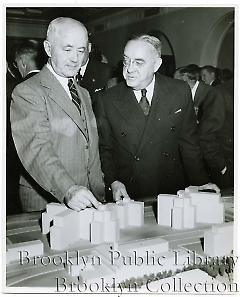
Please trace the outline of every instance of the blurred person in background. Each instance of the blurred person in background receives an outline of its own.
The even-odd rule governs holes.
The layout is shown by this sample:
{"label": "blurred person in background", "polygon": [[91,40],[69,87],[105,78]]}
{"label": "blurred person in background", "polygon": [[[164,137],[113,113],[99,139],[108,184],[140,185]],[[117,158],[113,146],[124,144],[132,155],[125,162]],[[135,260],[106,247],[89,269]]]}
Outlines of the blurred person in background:
{"label": "blurred person in background", "polygon": [[209,85],[214,86],[219,85],[221,82],[219,78],[219,72],[217,68],[210,65],[206,65],[201,68],[201,78],[203,82]]}

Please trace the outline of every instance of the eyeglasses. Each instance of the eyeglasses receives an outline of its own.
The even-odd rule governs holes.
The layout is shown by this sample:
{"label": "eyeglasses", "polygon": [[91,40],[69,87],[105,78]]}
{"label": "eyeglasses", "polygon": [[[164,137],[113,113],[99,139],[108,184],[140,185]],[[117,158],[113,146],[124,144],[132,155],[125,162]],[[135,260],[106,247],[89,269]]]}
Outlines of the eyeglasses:
{"label": "eyeglasses", "polygon": [[126,67],[130,67],[131,65],[138,68],[142,67],[145,63],[145,61],[141,59],[137,60],[139,59],[134,60],[136,59],[123,58],[123,66]]}

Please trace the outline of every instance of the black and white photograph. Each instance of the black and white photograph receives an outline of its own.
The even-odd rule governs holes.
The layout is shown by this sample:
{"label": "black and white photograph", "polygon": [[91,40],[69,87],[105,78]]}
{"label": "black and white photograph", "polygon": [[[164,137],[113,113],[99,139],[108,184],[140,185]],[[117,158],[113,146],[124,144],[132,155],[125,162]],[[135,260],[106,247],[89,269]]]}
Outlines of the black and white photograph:
{"label": "black and white photograph", "polygon": [[238,119],[239,9],[237,2],[213,2],[199,3],[194,1],[161,3],[156,1],[133,3],[108,1],[101,3],[81,1],[43,3],[6,1],[2,7],[2,72],[2,127],[2,212],[2,293],[41,293],[124,294],[236,294],[240,291],[238,253],[239,249],[238,196],[238,158],[239,134]]}

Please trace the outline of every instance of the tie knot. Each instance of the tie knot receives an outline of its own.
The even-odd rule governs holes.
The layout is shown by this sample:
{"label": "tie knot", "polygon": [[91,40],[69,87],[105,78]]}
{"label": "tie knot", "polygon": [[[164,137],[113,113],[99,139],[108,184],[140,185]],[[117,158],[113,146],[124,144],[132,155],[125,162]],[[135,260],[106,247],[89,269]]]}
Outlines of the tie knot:
{"label": "tie knot", "polygon": [[71,78],[69,79],[68,80],[68,85],[69,89],[71,89],[74,83],[72,78]]}
{"label": "tie knot", "polygon": [[146,97],[147,90],[145,89],[141,89],[141,93],[142,97]]}
{"label": "tie knot", "polygon": [[81,68],[76,76],[76,79],[78,83],[80,83],[83,77],[80,72],[81,70]]}

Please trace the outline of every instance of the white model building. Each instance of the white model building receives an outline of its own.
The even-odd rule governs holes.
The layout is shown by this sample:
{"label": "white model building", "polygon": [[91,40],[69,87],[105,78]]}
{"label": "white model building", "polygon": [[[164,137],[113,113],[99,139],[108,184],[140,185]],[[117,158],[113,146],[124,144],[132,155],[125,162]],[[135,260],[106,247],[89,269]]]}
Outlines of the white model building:
{"label": "white model building", "polygon": [[133,278],[143,277],[144,273],[146,275],[155,274],[162,271],[166,271],[170,270],[175,271],[180,268],[182,269],[187,256],[187,251],[182,249],[178,250],[178,257],[179,264],[176,264],[173,251],[169,249],[169,245],[167,240],[158,237],[153,239],[143,239],[133,242],[125,243],[120,245],[117,250],[111,250],[110,245],[104,244],[97,246],[92,253],[101,258],[101,265],[66,265],[67,272],[73,277],[79,277],[82,282],[89,284],[94,283],[98,283],[102,277],[106,283],[111,283],[113,278],[114,278],[117,284],[127,279]]}
{"label": "white model building", "polygon": [[119,233],[120,233],[119,229],[118,222],[114,216],[112,211],[107,209],[104,204],[101,209],[97,211],[94,212],[93,216],[93,220],[90,225],[90,241],[95,244],[99,244],[105,242],[117,242],[119,238]]}
{"label": "white model building", "polygon": [[13,261],[19,261],[21,255],[19,254],[22,253],[23,255],[23,257],[29,256],[27,257],[39,256],[43,255],[43,242],[40,240],[32,240],[34,241],[29,241],[12,244],[8,245],[7,248],[6,257],[7,263],[9,263]]}
{"label": "white model building", "polygon": [[139,227],[143,225],[144,223],[144,202],[135,201],[133,200],[124,198],[124,199],[115,203],[109,203],[105,205],[104,206],[109,210],[113,212],[114,216],[118,221],[120,229],[124,229],[131,226]]}
{"label": "white model building", "polygon": [[68,208],[63,204],[51,203],[47,205],[46,211],[42,215],[42,231],[45,235],[50,231],[50,245],[52,249],[59,250],[66,249],[71,245],[82,239],[90,241],[91,243],[98,244],[106,242],[118,242],[120,229],[122,229],[134,226],[142,226],[144,223],[144,202],[138,202],[128,199],[124,199],[117,203],[110,203],[105,205],[101,205],[98,209],[90,208],[77,212]]}
{"label": "white model building", "polygon": [[65,249],[76,242],[81,239],[90,240],[90,225],[93,220],[93,216],[94,210],[89,208],[87,208],[81,212],[77,212],[70,209],[67,209],[59,213],[53,217],[53,226],[50,227],[50,245],[52,249],[59,250]]}
{"label": "white model building", "polygon": [[173,227],[171,228],[175,229],[194,228],[197,222],[198,223],[221,224],[224,220],[224,206],[220,199],[220,194],[214,193],[202,192],[198,191],[198,187],[192,186],[182,190],[178,191],[177,195],[173,195],[163,194],[158,195],[158,225]]}
{"label": "white model building", "polygon": [[226,256],[230,254],[232,252],[233,248],[233,222],[227,222],[229,223],[225,223],[217,225],[211,227],[211,229],[204,231],[204,253],[209,256],[215,257],[216,256]]}

